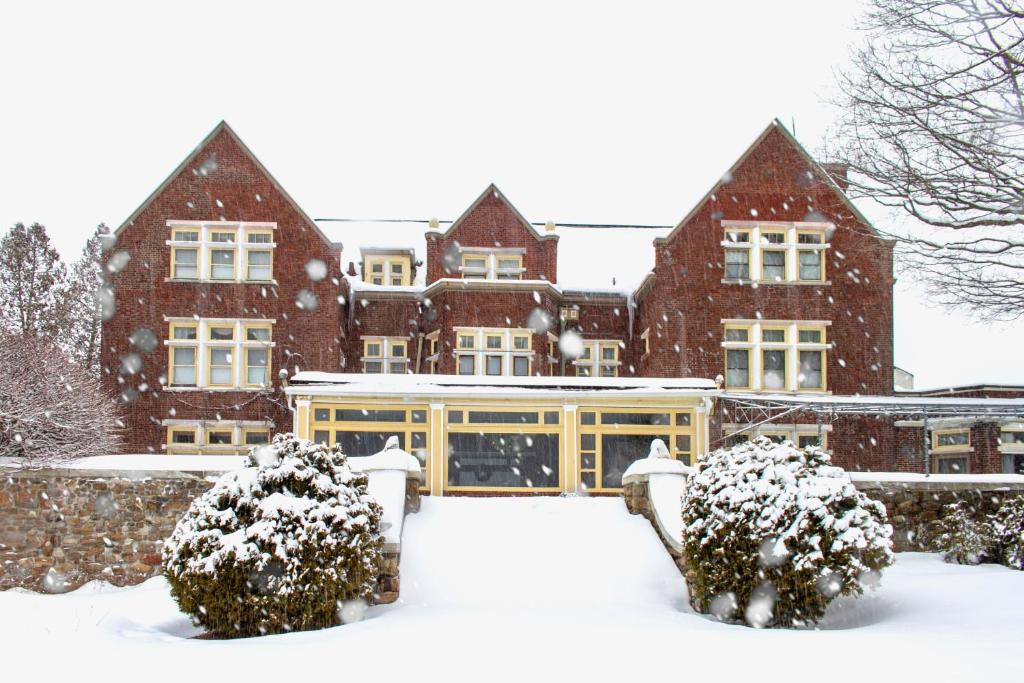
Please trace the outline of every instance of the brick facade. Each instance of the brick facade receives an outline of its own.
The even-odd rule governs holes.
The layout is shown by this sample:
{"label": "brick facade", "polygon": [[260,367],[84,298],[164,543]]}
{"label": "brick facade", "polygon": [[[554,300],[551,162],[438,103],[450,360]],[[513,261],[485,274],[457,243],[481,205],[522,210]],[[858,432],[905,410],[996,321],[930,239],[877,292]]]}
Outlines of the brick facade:
{"label": "brick facade", "polygon": [[[455,373],[455,327],[525,328],[546,318],[554,335],[572,327],[585,339],[619,340],[620,375],[714,378],[724,373],[723,319],[828,320],[827,390],[837,395],[892,395],[893,370],[893,243],[880,239],[843,194],[841,168],[818,166],[779,123],[774,123],[669,235],[654,242],[654,269],[635,292],[565,291],[558,284],[558,233],[531,225],[492,184],[447,230],[426,229],[425,287],[394,288],[350,285],[341,268],[361,259],[325,237],[225,124],[221,124],[118,232],[116,248],[132,255],[127,268],[113,276],[118,314],[104,326],[105,385],[112,391],[129,390],[127,451],[159,451],[167,428],[160,423],[171,415],[179,419],[268,420],[281,430],[291,424],[278,371],[312,370],[362,372],[363,336],[403,337],[408,341],[410,371],[428,372],[429,334],[439,333],[438,373]],[[169,333],[165,316],[274,319],[273,386],[269,392],[164,390],[169,354],[164,344],[143,356],[141,373],[120,374],[122,356],[135,352],[128,338],[138,328],[149,328],[162,343]],[[167,220],[275,222],[274,285],[167,282],[170,260]],[[824,283],[724,283],[723,220],[833,223],[825,259]],[[855,469],[920,470],[922,459],[912,450],[913,440],[889,420],[845,418],[835,424],[828,441],[840,465]],[[462,279],[461,250],[504,249],[522,255],[522,281]],[[548,330],[537,330],[532,342],[534,374],[565,373],[565,361],[548,362]],[[328,277],[313,283],[303,267],[312,258],[328,264]],[[318,305],[312,310],[296,306],[296,297],[303,288],[316,294]],[[999,472],[998,456],[978,448],[978,465]],[[561,310],[578,310],[578,321],[561,321]],[[649,334],[649,353],[640,337]]]}

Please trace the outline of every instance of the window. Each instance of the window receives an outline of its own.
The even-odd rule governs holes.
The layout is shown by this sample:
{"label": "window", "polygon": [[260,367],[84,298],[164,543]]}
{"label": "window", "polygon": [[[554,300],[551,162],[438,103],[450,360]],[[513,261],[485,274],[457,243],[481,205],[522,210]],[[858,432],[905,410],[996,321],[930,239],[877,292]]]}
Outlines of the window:
{"label": "window", "polygon": [[522,278],[523,268],[523,254],[510,254],[504,251],[484,250],[463,253],[460,268],[463,278],[469,279],[506,280],[518,280]]}
{"label": "window", "polygon": [[583,351],[580,357],[573,361],[577,376],[594,377],[594,376],[611,377],[617,377],[620,365],[619,356],[620,342],[613,340],[585,340],[583,347]]}
{"label": "window", "polygon": [[824,281],[824,254],[829,245],[826,241],[826,235],[835,226],[827,223],[762,223],[743,221],[723,221],[724,279],[728,281],[740,281],[751,280],[771,283],[800,282],[812,283]]}
{"label": "window", "polygon": [[364,337],[363,372],[369,374],[405,374],[408,370],[408,359],[407,355],[408,343],[405,338],[397,337]]}
{"label": "window", "polygon": [[364,255],[363,268],[363,281],[377,285],[400,286],[407,286],[411,285],[412,267],[412,260],[410,256],[400,253],[388,254]]}
{"label": "window", "polygon": [[167,344],[169,352],[168,386],[174,388],[227,388],[262,389],[272,384],[270,372],[272,341],[272,321],[214,320],[201,319],[197,321],[174,321],[170,323]]}
{"label": "window", "polygon": [[729,424],[722,424],[723,433],[730,436],[724,442],[724,447],[730,447],[750,440],[757,437],[764,436],[776,443],[788,441],[801,449],[813,446],[818,446],[826,450],[828,432],[833,428],[829,425],[822,425],[820,435],[816,424],[810,423],[776,423],[772,422],[758,427],[753,427],[749,425]]}
{"label": "window", "polygon": [[217,454],[246,453],[254,446],[269,443],[271,430],[267,423],[258,421],[205,421],[189,422],[185,420],[169,419],[164,422],[167,427],[167,438],[164,447],[168,454],[192,454],[213,453]]}
{"label": "window", "polygon": [[172,428],[168,430],[169,434],[168,443],[181,445],[188,444],[196,444],[196,428]]}
{"label": "window", "polygon": [[[210,224],[186,221],[178,222],[169,221],[171,228],[171,238],[167,243],[171,248],[171,279],[178,280],[224,281],[247,282],[271,282],[274,244],[273,235],[276,223],[233,223],[221,222]],[[187,223],[187,227],[180,224]]]}
{"label": "window", "polygon": [[270,437],[269,429],[245,429],[244,432],[243,441],[244,445],[250,446],[255,445],[263,445],[269,443]]}
{"label": "window", "polygon": [[965,450],[970,448],[970,429],[957,429],[955,430],[936,430],[932,432],[932,448],[937,451],[942,450],[948,451],[955,450]]}
{"label": "window", "polygon": [[772,391],[826,391],[826,353],[830,346],[825,341],[826,323],[819,322],[813,323],[793,321],[759,321],[749,322],[729,321],[725,323],[722,346],[725,351],[725,382],[727,388]]}
{"label": "window", "polygon": [[437,374],[437,371],[439,359],[439,332],[434,332],[427,335],[428,353],[427,362],[428,360],[428,370],[429,374]]}
{"label": "window", "polygon": [[206,432],[207,436],[207,444],[213,446],[225,445],[229,447],[232,443],[232,430],[209,430]]}
{"label": "window", "polygon": [[533,353],[532,348],[532,331],[528,330],[507,328],[455,328],[456,348],[456,374],[467,375],[481,374],[487,376],[526,376],[531,373]]}
{"label": "window", "polygon": [[964,474],[969,473],[968,457],[964,456],[956,456],[954,457],[936,457],[933,461],[933,468],[935,473],[944,474]]}

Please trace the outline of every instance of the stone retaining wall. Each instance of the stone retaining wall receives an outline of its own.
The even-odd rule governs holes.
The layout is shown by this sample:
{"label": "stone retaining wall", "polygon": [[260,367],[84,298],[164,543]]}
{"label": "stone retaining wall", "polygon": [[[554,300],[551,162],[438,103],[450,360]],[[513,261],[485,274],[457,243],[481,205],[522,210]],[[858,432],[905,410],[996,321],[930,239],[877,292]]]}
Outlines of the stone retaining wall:
{"label": "stone retaining wall", "polygon": [[[55,592],[73,589],[98,578],[119,586],[136,584],[161,573],[161,546],[193,499],[214,485],[215,473],[97,471],[62,469],[0,472],[0,590],[16,587]],[[385,552],[378,581],[380,602],[393,602],[399,595],[399,552]],[[419,480],[407,479],[406,512],[419,510]]]}

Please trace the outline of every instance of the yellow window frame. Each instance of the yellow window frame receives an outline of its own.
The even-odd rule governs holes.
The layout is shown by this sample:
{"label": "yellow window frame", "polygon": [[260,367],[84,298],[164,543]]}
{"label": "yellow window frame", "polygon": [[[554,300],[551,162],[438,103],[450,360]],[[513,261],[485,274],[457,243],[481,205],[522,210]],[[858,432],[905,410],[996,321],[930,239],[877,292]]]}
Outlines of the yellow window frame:
{"label": "yellow window frame", "polygon": [[[423,450],[424,456],[422,467],[425,476],[419,490],[429,493],[430,485],[432,429],[441,427],[432,424],[432,412],[428,404],[360,403],[338,403],[318,402],[311,405],[308,413],[310,438],[315,438],[315,431],[328,431],[328,445],[335,445],[337,431],[359,432],[380,432],[392,434],[403,434],[405,451],[414,455],[414,450]],[[398,410],[405,411],[405,420],[400,422],[346,421],[336,420],[335,410]],[[425,437],[424,446],[416,449],[412,447],[412,433],[423,433]],[[425,422],[413,422],[413,411],[422,411],[425,415]],[[316,410],[328,410],[328,420],[316,420]]]}
{"label": "yellow window frame", "polygon": [[[523,256],[520,254],[495,254],[494,274],[496,279],[513,279],[518,280],[522,279],[523,265]],[[515,261],[516,265],[513,267],[501,267],[501,261]]]}
{"label": "yellow window frame", "polygon": [[[724,324],[723,339],[724,342],[734,344],[753,344],[752,335],[753,324],[749,324],[745,325],[741,324]],[[734,330],[743,331],[746,335],[746,340],[728,340],[728,332]]]}
{"label": "yellow window frame", "polygon": [[[261,343],[270,343],[273,339],[273,325],[270,323],[245,323],[243,326],[243,341]],[[249,339],[248,334],[249,330],[266,330],[268,333],[267,339],[263,340],[259,339]]]}
{"label": "yellow window frame", "polygon": [[[364,259],[363,270],[363,281],[372,284],[394,286],[391,281],[396,275],[392,269],[392,265],[400,265],[402,269],[400,274],[401,280],[400,286],[407,286],[411,284],[411,277],[412,265],[409,256],[391,255],[368,256]],[[373,265],[381,265],[381,273],[373,272]],[[382,282],[374,282],[379,278]]]}
{"label": "yellow window frame", "polygon": [[[245,232],[245,244],[250,245],[259,245],[260,248],[266,248],[267,245],[273,245],[275,242],[273,230],[261,229],[247,229]],[[249,236],[269,236],[270,238],[268,242],[249,242]]]}
{"label": "yellow window frame", "polygon": [[[234,429],[230,427],[210,427],[205,430],[205,446],[214,448],[231,449],[236,448],[238,444],[235,444]],[[230,442],[227,444],[216,444],[212,443],[211,438],[213,434],[223,434],[225,433],[230,436]]]}
{"label": "yellow window frame", "polygon": [[[798,345],[796,348],[797,378],[797,383],[796,390],[799,392],[810,392],[819,393],[826,390],[828,385],[827,376],[827,355],[825,349],[811,348],[805,348]],[[800,354],[811,352],[819,353],[821,358],[821,386],[817,387],[801,387],[799,378],[800,372]]]}
{"label": "yellow window frame", "polygon": [[[542,407],[534,406],[523,406],[507,407],[485,404],[475,405],[453,405],[445,407],[445,430],[443,466],[444,491],[461,492],[555,493],[561,492],[565,478],[565,455],[567,447],[563,425],[564,421],[564,409],[562,405]],[[514,434],[518,435],[541,434],[554,434],[558,436],[558,485],[551,487],[511,487],[477,486],[452,486],[448,484],[449,465],[450,461],[448,435],[453,433],[484,434]],[[507,413],[537,413],[537,424],[512,423],[508,424],[490,423],[468,423],[468,414],[472,411]],[[546,412],[558,412],[558,424],[544,424],[544,417]],[[450,417],[451,411],[462,411],[464,422],[452,424]]]}
{"label": "yellow window frame", "polygon": [[[485,352],[498,351],[505,351],[505,334],[487,331],[484,331],[484,344],[483,349]],[[490,341],[497,338],[498,346],[490,346]]]}
{"label": "yellow window frame", "polygon": [[269,444],[270,439],[270,427],[246,427],[242,429],[241,442],[240,446],[246,447],[261,444],[248,444],[248,435],[257,433],[265,435]]}
{"label": "yellow window frame", "polygon": [[[171,246],[171,259],[170,263],[171,267],[171,278],[193,281],[198,281],[200,278],[201,257],[200,259],[201,250],[198,243],[193,246]],[[192,251],[196,252],[196,273],[195,277],[182,277],[178,275],[178,270],[176,260],[176,255],[178,251]]]}
{"label": "yellow window frame", "polygon": [[[456,344],[456,349],[460,351],[473,351],[477,350],[477,334],[475,330],[467,331],[467,328],[455,328]],[[463,345],[464,338],[468,338],[470,341],[470,345],[466,346]]]}
{"label": "yellow window frame", "polygon": [[[206,378],[207,386],[220,388],[225,387],[231,387],[235,386],[235,370],[237,347],[233,345],[229,347],[223,344],[214,343],[207,346],[207,371]],[[227,365],[219,364],[215,366],[218,368],[228,368],[230,372],[230,381],[227,383],[213,383],[212,378],[214,368],[213,357],[213,351],[227,350],[229,353],[230,363]]]}
{"label": "yellow window frame", "polygon": [[[487,279],[490,268],[489,267],[490,258],[488,254],[478,253],[463,253],[461,259],[461,271],[463,278],[467,278],[467,268],[471,269],[468,276],[469,279]],[[467,266],[468,260],[483,260],[482,273],[480,267],[476,266]]]}
{"label": "yellow window frame", "polygon": [[[748,248],[752,246],[752,229],[748,228],[741,228],[723,227],[723,242],[728,244],[730,248]],[[730,233],[737,236],[743,234],[747,235],[747,241],[734,241],[729,238]]]}
{"label": "yellow window frame", "polygon": [[[770,283],[775,282],[786,282],[789,278],[789,254],[787,249],[778,249],[776,244],[769,247],[761,245],[761,261],[760,265],[761,269],[760,277],[761,281]],[[779,279],[768,279],[765,274],[766,264],[765,254],[774,252],[783,254],[783,261],[782,265],[783,271],[783,276]]]}
{"label": "yellow window frame", "polygon": [[[191,244],[195,244],[198,248],[201,238],[201,230],[198,228],[177,227],[172,229],[171,241],[180,242]],[[196,235],[196,239],[183,239],[179,236],[186,233]]]}
{"label": "yellow window frame", "polygon": [[[957,428],[953,429],[932,430],[932,451],[942,453],[962,451],[966,451],[972,448],[971,436],[971,432],[970,428]],[[967,437],[967,444],[939,445],[939,437],[943,435],[955,434],[966,433]]]}
{"label": "yellow window frame", "polygon": [[[790,342],[789,335],[789,328],[785,325],[769,325],[762,325],[760,329],[761,334],[761,338],[759,341],[761,345],[785,345]],[[765,341],[765,332],[769,331],[775,332],[778,331],[782,331],[783,337],[781,341]]]}
{"label": "yellow window frame", "polygon": [[[271,282],[274,278],[274,249],[270,248],[249,248],[245,250],[245,280],[251,282]],[[253,279],[250,274],[250,268],[249,255],[253,253],[267,253],[270,257],[270,261],[267,267],[269,268],[269,276],[265,279]]]}
{"label": "yellow window frame", "polygon": [[[167,428],[166,441],[167,452],[172,452],[179,449],[184,450],[194,450],[201,445],[198,441],[197,427],[191,426],[170,426]],[[174,436],[178,433],[191,433],[193,440],[191,443],[175,443]]]}
{"label": "yellow window frame", "polygon": [[[209,263],[208,276],[211,281],[226,282],[231,282],[237,280],[238,272],[238,253],[239,249],[237,243],[212,243],[208,245]],[[232,273],[231,277],[214,277],[213,273],[215,265],[227,265],[225,264],[215,264],[213,257],[214,251],[231,251],[233,256],[232,261]]]}
{"label": "yellow window frame", "polygon": [[[363,355],[364,358],[380,359],[384,358],[384,338],[372,337],[374,338],[364,338]],[[378,353],[371,353],[370,345],[376,345],[378,348]]]}
{"label": "yellow window frame", "polygon": [[[618,434],[656,437],[667,436],[669,440],[666,446],[670,452],[672,459],[678,459],[680,454],[687,454],[692,464],[696,454],[697,424],[695,408],[691,407],[648,407],[628,408],[587,405],[580,405],[577,410],[577,451],[580,455],[577,485],[582,485],[583,472],[594,472],[595,487],[589,487],[588,491],[599,493],[620,493],[623,487],[604,487],[602,483],[603,475],[603,450],[601,436],[609,434]],[[602,424],[602,414],[630,414],[632,413],[651,414],[666,414],[670,417],[667,425]],[[594,468],[583,468],[582,453],[592,453],[595,458]],[[690,436],[689,449],[677,449],[677,436]],[[594,435],[594,449],[583,449],[583,435]],[[583,413],[595,413],[594,425],[583,424]],[[678,424],[677,414],[689,414],[688,424]]]}
{"label": "yellow window frame", "polygon": [[[751,345],[746,346],[737,346],[735,347],[727,346],[723,348],[723,352],[724,378],[723,383],[725,387],[729,389],[748,390],[752,388],[752,381],[753,375],[751,362],[754,349]],[[733,385],[728,384],[729,370],[729,351],[741,351],[747,353],[747,366],[746,370],[747,382],[745,386]]]}
{"label": "yellow window frame", "polygon": [[[512,351],[518,351],[527,352],[532,350],[531,335],[522,333],[513,333],[512,338]],[[517,346],[517,342],[523,341],[524,345],[521,347]]]}
{"label": "yellow window frame", "polygon": [[[272,354],[269,346],[264,346],[257,343],[252,343],[242,347],[243,359],[243,383],[245,387],[252,388],[263,388],[270,387],[272,383]],[[249,383],[249,352],[254,350],[263,351],[266,355],[265,374],[265,383]]]}
{"label": "yellow window frame", "polygon": [[[235,342],[235,325],[232,323],[208,323],[207,328],[207,341],[208,341],[214,344],[220,344],[222,345],[228,342]],[[227,329],[231,331],[231,336],[227,339],[213,339],[213,329]]]}
{"label": "yellow window frame", "polygon": [[[808,345],[827,344],[827,325],[799,325],[797,328],[797,337],[795,341],[798,345]],[[814,342],[800,342],[800,332],[816,332],[820,333],[820,341]]]}
{"label": "yellow window frame", "polygon": [[[169,340],[173,342],[198,342],[198,323],[192,322],[171,322],[169,325]],[[195,333],[192,339],[185,338],[176,338],[175,335],[177,329],[192,329]]]}

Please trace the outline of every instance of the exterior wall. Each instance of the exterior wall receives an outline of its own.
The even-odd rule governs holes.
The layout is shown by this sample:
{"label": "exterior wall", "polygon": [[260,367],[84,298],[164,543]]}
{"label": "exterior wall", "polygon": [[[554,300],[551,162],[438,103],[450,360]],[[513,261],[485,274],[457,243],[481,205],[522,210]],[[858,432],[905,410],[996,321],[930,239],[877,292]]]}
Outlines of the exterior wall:
{"label": "exterior wall", "polygon": [[[96,578],[121,586],[137,584],[161,573],[161,547],[193,500],[214,485],[204,477],[177,472],[140,472],[136,478],[126,478],[124,472],[108,471],[10,471],[0,481],[0,590],[17,587],[50,592],[70,591]],[[399,596],[399,552],[391,551],[382,556],[376,603],[394,602]],[[419,511],[419,478],[409,477],[406,490],[406,513]]]}
{"label": "exterior wall", "polygon": [[[289,200],[227,128],[222,126],[148,202],[134,220],[120,229],[111,253],[124,251],[132,258],[124,269],[110,277],[115,288],[116,316],[103,324],[103,384],[109,391],[128,397],[124,452],[155,452],[166,439],[166,430],[159,421],[171,417],[184,420],[266,420],[282,428],[291,422],[277,375],[283,369],[340,370],[341,308],[338,302],[339,254]],[[168,373],[167,317],[274,319],[271,370],[273,386],[269,392],[164,389]],[[277,285],[248,283],[169,282],[171,250],[165,243],[171,236],[166,221],[171,220],[276,222],[273,274]],[[141,328],[151,330],[158,341],[156,349],[147,353],[133,346],[128,337]],[[304,265],[313,258],[326,262],[329,276],[318,282],[311,282]],[[138,352],[142,358],[142,370],[132,375],[121,372],[121,357]],[[314,310],[297,308],[296,297],[303,288],[316,294],[319,303]]]}

